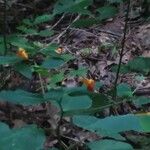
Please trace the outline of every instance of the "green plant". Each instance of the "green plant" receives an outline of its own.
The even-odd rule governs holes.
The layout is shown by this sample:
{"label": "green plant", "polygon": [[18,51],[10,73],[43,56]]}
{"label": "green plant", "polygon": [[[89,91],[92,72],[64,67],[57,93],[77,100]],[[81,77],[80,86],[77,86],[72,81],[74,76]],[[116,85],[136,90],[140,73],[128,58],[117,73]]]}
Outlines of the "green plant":
{"label": "green plant", "polygon": [[[8,66],[20,73],[27,78],[31,80],[33,72],[38,74],[42,93],[33,93],[18,89],[14,91],[8,90],[2,90],[0,93],[0,100],[7,101],[17,104],[28,105],[33,105],[40,104],[44,102],[50,102],[59,108],[60,119],[56,131],[55,131],[58,137],[59,144],[61,145],[60,130],[61,123],[64,116],[72,116],[73,124],[93,132],[99,135],[103,135],[105,137],[109,136],[112,139],[103,139],[99,141],[90,142],[85,144],[92,150],[96,150],[100,147],[110,149],[112,144],[115,144],[114,149],[119,149],[123,147],[126,149],[134,149],[131,145],[126,143],[125,138],[120,133],[125,131],[132,130],[143,132],[149,132],[150,130],[149,123],[150,125],[150,118],[149,114],[131,114],[120,116],[112,116],[102,119],[97,118],[92,115],[111,106],[117,106],[123,102],[128,101],[133,101],[137,105],[142,105],[150,102],[148,98],[135,97],[130,86],[124,83],[118,85],[118,78],[120,71],[123,66],[121,64],[125,42],[126,30],[125,26],[124,39],[122,43],[122,51],[120,55],[120,60],[116,78],[115,85],[112,96],[111,92],[107,95],[93,92],[93,86],[91,92],[88,91],[85,85],[74,88],[66,88],[57,84],[63,80],[63,79],[72,76],[86,76],[88,69],[86,68],[81,68],[77,70],[69,70],[69,73],[65,73],[63,69],[64,64],[75,59],[74,55],[68,54],[59,54],[55,51],[59,48],[59,45],[54,43],[47,44],[30,40],[28,37],[40,37],[40,38],[52,36],[55,32],[53,26],[48,29],[40,30],[39,25],[53,20],[57,15],[68,14],[81,15],[79,19],[71,23],[71,26],[80,27],[96,24],[114,16],[117,12],[117,8],[112,4],[123,2],[120,0],[109,0],[106,6],[96,9],[97,15],[92,13],[88,8],[94,2],[91,0],[69,0],[58,0],[55,5],[52,14],[44,14],[33,19],[24,19],[21,25],[17,27],[19,33],[12,35],[3,35],[0,39],[1,54],[0,59],[0,65],[3,67]],[[0,140],[0,149],[19,149],[23,150],[30,149],[42,149],[46,137],[42,129],[37,128],[35,125],[26,127],[19,129],[10,129],[4,124],[0,122],[0,133],[5,136]],[[129,62],[126,66],[127,71],[136,71],[148,74],[150,61],[148,58],[139,57]],[[18,48],[23,48],[28,55],[25,60],[21,57],[17,56],[16,53]],[[44,58],[41,63],[36,62],[35,56],[41,53]],[[48,84],[43,84],[43,78],[48,78]],[[9,50],[12,46],[14,51]],[[3,42],[3,38],[4,36],[5,42]],[[32,138],[30,141],[28,137]],[[7,47],[7,53],[5,52]],[[19,140],[23,137],[23,140]]]}

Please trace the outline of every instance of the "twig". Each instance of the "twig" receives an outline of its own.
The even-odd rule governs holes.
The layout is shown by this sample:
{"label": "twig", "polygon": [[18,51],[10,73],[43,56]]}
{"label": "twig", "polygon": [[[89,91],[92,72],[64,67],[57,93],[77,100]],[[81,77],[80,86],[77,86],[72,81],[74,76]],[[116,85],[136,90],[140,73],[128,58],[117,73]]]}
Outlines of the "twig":
{"label": "twig", "polygon": [[64,18],[65,16],[65,12],[58,21],[50,28],[51,30],[55,28]]}
{"label": "twig", "polygon": [[79,19],[81,15],[78,15],[68,27],[64,30],[55,38],[50,42],[50,44],[54,43],[57,39],[58,42],[59,40],[66,32],[71,26],[72,24],[73,23]]}
{"label": "twig", "polygon": [[91,35],[97,38],[98,40],[99,38],[99,36],[95,35],[95,34],[90,32],[83,29],[75,28],[69,28],[72,30],[80,31]]}
{"label": "twig", "polygon": [[102,29],[96,29],[98,28],[94,29],[100,32],[101,32],[112,35],[118,38],[122,37],[121,36],[121,34],[110,31],[109,31]]}
{"label": "twig", "polygon": [[128,25],[129,12],[130,8],[130,0],[128,0],[127,11],[125,18],[125,26],[124,27],[123,38],[121,42],[121,50],[119,54],[120,58],[119,57],[119,62],[117,70],[116,77],[114,84],[113,98],[116,102],[117,96],[117,85],[119,77],[119,75],[121,67],[122,59],[124,55],[123,56],[125,44],[127,31]]}
{"label": "twig", "polygon": [[7,15],[6,12],[7,14],[7,7],[6,9],[7,5],[7,0],[4,0],[4,9],[3,22],[4,22],[3,27],[3,36],[4,46],[5,50],[4,51],[4,55],[8,54],[7,53],[8,48],[7,47],[7,39],[6,34],[7,20],[6,21],[7,17],[6,19]]}
{"label": "twig", "polygon": [[44,86],[41,75],[39,72],[38,74],[40,82],[40,83],[41,88],[42,92],[43,97],[45,95],[45,91]]}

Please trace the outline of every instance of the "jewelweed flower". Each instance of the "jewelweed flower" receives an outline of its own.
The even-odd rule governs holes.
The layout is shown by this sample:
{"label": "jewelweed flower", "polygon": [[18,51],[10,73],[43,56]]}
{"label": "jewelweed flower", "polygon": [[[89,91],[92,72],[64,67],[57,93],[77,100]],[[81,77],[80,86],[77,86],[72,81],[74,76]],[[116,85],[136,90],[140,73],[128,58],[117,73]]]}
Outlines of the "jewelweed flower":
{"label": "jewelweed flower", "polygon": [[29,58],[28,55],[28,54],[25,49],[21,48],[19,48],[17,52],[17,55],[21,58],[25,60],[27,60]]}
{"label": "jewelweed flower", "polygon": [[83,78],[82,81],[86,86],[88,90],[88,91],[93,92],[94,90],[95,85],[95,81],[92,79]]}
{"label": "jewelweed flower", "polygon": [[58,54],[62,54],[63,50],[63,48],[61,47],[58,48],[54,51]]}

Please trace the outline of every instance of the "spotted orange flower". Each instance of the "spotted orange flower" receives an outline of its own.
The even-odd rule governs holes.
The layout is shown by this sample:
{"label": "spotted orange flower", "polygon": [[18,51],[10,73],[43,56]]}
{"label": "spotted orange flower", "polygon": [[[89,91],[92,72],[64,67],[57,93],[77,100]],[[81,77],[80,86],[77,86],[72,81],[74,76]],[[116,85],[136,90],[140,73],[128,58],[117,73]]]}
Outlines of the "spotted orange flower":
{"label": "spotted orange flower", "polygon": [[29,58],[28,55],[28,54],[25,49],[21,48],[19,48],[17,52],[17,55],[21,58],[25,60],[27,60]]}
{"label": "spotted orange flower", "polygon": [[94,91],[95,83],[96,82],[92,79],[83,78],[82,81],[86,86],[89,92],[90,90],[90,92]]}
{"label": "spotted orange flower", "polygon": [[63,52],[63,48],[61,47],[58,48],[54,51],[59,54],[62,54]]}

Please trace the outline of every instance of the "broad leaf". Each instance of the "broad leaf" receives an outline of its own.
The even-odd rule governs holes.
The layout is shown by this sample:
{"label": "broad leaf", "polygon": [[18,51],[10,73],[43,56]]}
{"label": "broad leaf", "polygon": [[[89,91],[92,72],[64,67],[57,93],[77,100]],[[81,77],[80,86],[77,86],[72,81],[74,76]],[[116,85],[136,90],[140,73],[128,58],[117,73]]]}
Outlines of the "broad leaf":
{"label": "broad leaf", "polygon": [[91,5],[93,0],[68,0],[70,1],[66,0],[57,0],[59,1],[55,4],[53,12],[54,15],[68,12],[75,13],[86,14],[90,14],[90,13],[87,9],[88,6]]}
{"label": "broad leaf", "polygon": [[147,74],[148,73],[150,72],[150,58],[148,57],[138,57],[134,59],[130,61],[129,60],[128,67],[133,71],[135,71]]}
{"label": "broad leaf", "polygon": [[150,102],[150,98],[146,97],[136,97],[133,101],[135,105],[140,106],[145,104],[149,104]]}
{"label": "broad leaf", "polygon": [[16,28],[26,34],[35,35],[39,32],[35,29],[29,28],[28,28],[25,26],[20,26]]}
{"label": "broad leaf", "polygon": [[55,33],[54,32],[53,30],[45,29],[46,30],[41,30],[37,35],[44,37],[51,36]]}
{"label": "broad leaf", "polygon": [[1,91],[0,94],[0,100],[3,101],[8,101],[12,103],[25,104],[25,105],[38,104],[44,102],[44,99],[43,99],[41,94],[34,93],[26,92],[28,91],[18,90],[13,91],[7,90],[9,91]]}
{"label": "broad leaf", "polygon": [[9,39],[10,43],[14,46],[18,47],[19,49],[19,47],[23,48],[27,50],[32,50],[35,49],[31,46],[33,45],[29,43],[31,42],[27,42],[29,41],[25,38],[22,38],[18,36],[11,36]]}
{"label": "broad leaf", "polygon": [[82,109],[86,109],[90,107],[91,107],[92,103],[91,99],[87,96],[78,96],[74,97],[68,96],[64,96],[62,100],[62,106],[64,111],[75,110]]}
{"label": "broad leaf", "polygon": [[88,27],[98,24],[102,21],[100,18],[88,18],[84,19],[80,19],[76,21],[71,25],[74,27],[79,28]]}
{"label": "broad leaf", "polygon": [[117,3],[122,3],[124,1],[122,0],[107,0],[110,4]]}
{"label": "broad leaf", "polygon": [[139,131],[148,131],[147,127],[143,127],[145,126],[141,123],[145,122],[138,116],[134,115],[124,115],[122,116],[111,116],[103,119],[99,119],[95,117],[91,116],[74,116],[73,119],[74,124],[85,129],[95,132],[98,134],[108,136],[114,136],[114,134],[116,134],[120,132],[132,130]]}
{"label": "broad leaf", "polygon": [[49,69],[57,68],[63,65],[64,63],[65,62],[61,59],[58,59],[50,58],[48,59],[47,59],[43,62],[42,67]]}
{"label": "broad leaf", "polygon": [[131,97],[132,96],[132,92],[131,89],[128,84],[122,83],[118,85],[117,88],[117,95],[120,97]]}
{"label": "broad leaf", "polygon": [[112,6],[103,6],[105,7],[98,8],[97,11],[98,12],[100,13],[100,16],[99,16],[101,20],[103,19],[107,19],[113,17],[117,12],[117,8]]}
{"label": "broad leaf", "polygon": [[51,44],[49,45],[45,48],[41,49],[40,52],[44,54],[49,56],[52,55],[52,56],[57,53],[54,51],[60,46],[56,44]]}
{"label": "broad leaf", "polygon": [[60,73],[55,74],[51,77],[50,78],[50,83],[55,84],[62,81],[64,78],[64,72],[60,72]]}
{"label": "broad leaf", "polygon": [[73,97],[82,96],[87,96],[92,100],[92,104],[90,108],[86,109],[80,109],[67,111],[63,114],[67,116],[73,115],[90,114],[94,114],[94,113],[102,111],[102,110],[111,106],[111,102],[109,100],[105,95],[97,93],[94,93],[88,92],[86,88],[85,87],[82,87],[78,88],[73,88],[65,92],[70,95],[69,96]]}
{"label": "broad leaf", "polygon": [[150,114],[145,114],[147,113],[143,114],[139,114],[138,117],[138,118],[142,127],[145,132],[150,132]]}
{"label": "broad leaf", "polygon": [[64,94],[64,90],[62,88],[58,88],[56,89],[50,89],[46,94],[45,92],[44,99],[47,101],[58,101],[62,100]]}
{"label": "broad leaf", "polygon": [[14,67],[14,69],[20,73],[27,78],[31,79],[32,75],[32,71],[31,66],[27,65],[29,64],[21,63],[17,63]]}
{"label": "broad leaf", "polygon": [[96,150],[100,149],[105,150],[133,150],[132,146],[124,142],[117,141],[113,140],[99,140],[101,141],[96,141],[88,143],[87,145],[90,149],[91,150]]}
{"label": "broad leaf", "polygon": [[2,123],[0,123],[0,135],[2,135],[0,139],[0,149],[3,150],[28,150],[26,149],[38,150],[43,149],[45,140],[46,140],[44,133],[45,132],[41,129],[38,129],[35,125],[23,127],[24,128],[14,129],[9,129],[9,128],[6,124]]}
{"label": "broad leaf", "polygon": [[78,70],[71,70],[69,74],[71,76],[77,76],[81,77],[82,75],[82,77],[85,76],[86,76],[88,69],[86,68],[81,68],[83,67],[79,68]]}
{"label": "broad leaf", "polygon": [[46,14],[42,14],[44,15],[38,16],[36,17],[33,23],[33,25],[37,25],[42,23],[47,22],[52,20],[54,16],[52,15]]}
{"label": "broad leaf", "polygon": [[18,63],[16,62],[21,62],[22,61],[19,57],[15,56],[0,56],[0,65],[12,65]]}

